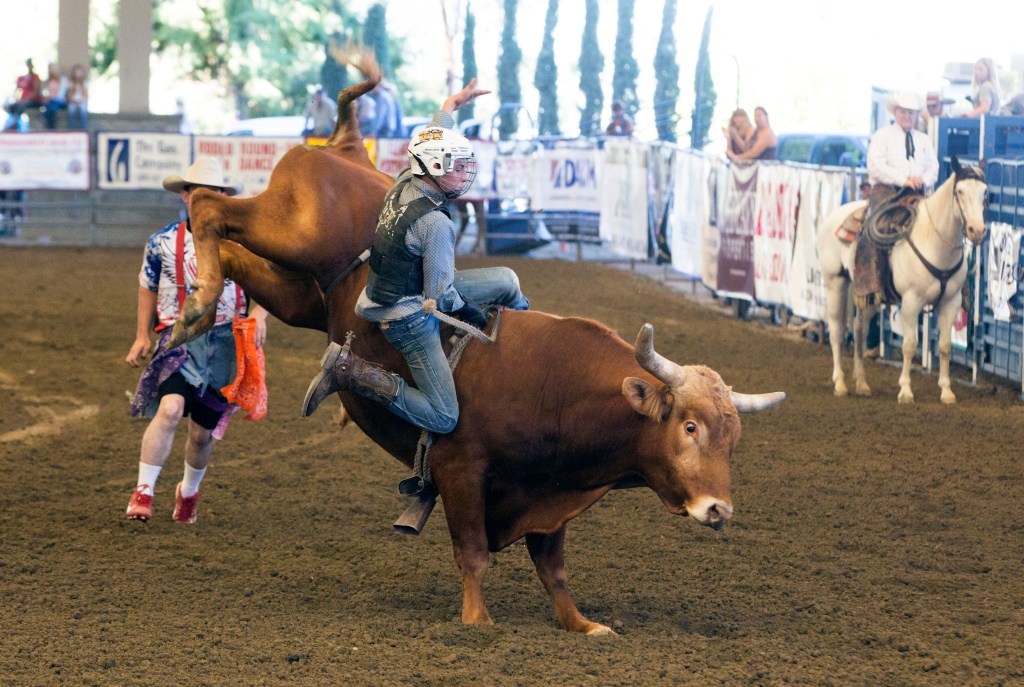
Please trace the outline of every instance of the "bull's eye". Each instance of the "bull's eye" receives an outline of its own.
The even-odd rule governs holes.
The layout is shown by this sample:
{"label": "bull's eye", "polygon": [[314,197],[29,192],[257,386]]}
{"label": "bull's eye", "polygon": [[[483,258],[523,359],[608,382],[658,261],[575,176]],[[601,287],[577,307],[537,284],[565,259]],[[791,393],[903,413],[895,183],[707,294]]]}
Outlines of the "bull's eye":
{"label": "bull's eye", "polygon": [[691,435],[696,435],[697,431],[697,425],[693,422],[686,422],[685,425],[686,432]]}

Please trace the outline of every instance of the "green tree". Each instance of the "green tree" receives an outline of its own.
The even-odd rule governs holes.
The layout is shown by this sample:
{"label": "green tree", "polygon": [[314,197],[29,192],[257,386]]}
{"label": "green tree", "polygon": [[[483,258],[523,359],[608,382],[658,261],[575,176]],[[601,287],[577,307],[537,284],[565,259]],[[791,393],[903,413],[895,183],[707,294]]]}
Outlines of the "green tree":
{"label": "green tree", "polygon": [[[478,77],[478,71],[475,52],[475,17],[467,6],[462,49],[463,75],[463,84],[468,83],[470,79]],[[468,105],[458,110],[458,119],[460,123],[473,118],[475,114],[475,104],[471,101]]]}
{"label": "green tree", "polygon": [[[521,91],[518,72],[521,59],[521,52],[516,41],[516,13],[518,0],[504,0],[504,21],[498,69],[498,94],[501,105],[521,103]],[[510,108],[502,108],[500,112],[499,129],[499,140],[509,140],[518,129],[518,112]]]}
{"label": "green tree", "polygon": [[[179,54],[187,74],[198,80],[221,81],[233,96],[239,117],[300,113],[304,110],[310,85],[320,83],[321,52],[331,36],[352,20],[341,1],[305,0],[282,1],[234,0],[201,3],[198,8],[201,18],[199,22],[180,23],[171,3],[166,0],[154,0],[153,50]],[[104,41],[104,60],[108,69],[114,64],[113,55]]]}
{"label": "green tree", "polygon": [[534,81],[534,85],[538,89],[539,97],[538,129],[540,134],[558,135],[560,133],[558,117],[557,86],[557,67],[554,54],[554,39],[553,32],[557,23],[558,5],[558,0],[549,0],[542,45],[538,58]]}
{"label": "green tree", "polygon": [[654,111],[659,140],[675,142],[677,122],[679,118],[676,109],[680,92],[679,83],[679,69],[676,52],[673,26],[676,18],[676,0],[665,0],[661,31],[654,61],[656,80],[654,99]]}
{"label": "green tree", "polygon": [[712,115],[717,101],[717,97],[712,80],[708,50],[711,23],[713,7],[709,7],[705,19],[695,74],[695,101],[692,113],[692,119],[690,135],[692,149],[702,149],[707,144]]}
{"label": "green tree", "polygon": [[391,62],[386,25],[386,10],[384,4],[376,3],[369,8],[363,28],[362,43],[372,49],[379,65],[387,78],[393,78],[393,66]]}
{"label": "green tree", "polygon": [[586,0],[585,22],[583,32],[579,64],[580,76],[580,87],[584,100],[584,105],[580,111],[580,136],[592,136],[601,132],[600,119],[603,104],[603,92],[600,80],[600,75],[604,67],[604,61],[597,38],[597,29],[599,14],[598,0]]}
{"label": "green tree", "polygon": [[636,93],[636,80],[639,73],[638,65],[633,53],[632,43],[633,29],[634,0],[618,0],[618,24],[615,45],[612,87],[613,100],[620,100],[624,105],[626,113],[631,117],[635,117],[639,102]]}

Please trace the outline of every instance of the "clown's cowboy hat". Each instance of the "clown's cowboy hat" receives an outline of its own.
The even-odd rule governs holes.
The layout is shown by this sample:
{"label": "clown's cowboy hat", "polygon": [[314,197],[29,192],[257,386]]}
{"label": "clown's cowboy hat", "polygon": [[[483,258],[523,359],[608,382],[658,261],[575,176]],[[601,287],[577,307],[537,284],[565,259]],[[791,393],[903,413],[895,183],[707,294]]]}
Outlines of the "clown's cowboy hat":
{"label": "clown's cowboy hat", "polygon": [[224,178],[221,162],[214,157],[199,157],[191,166],[187,168],[183,176],[171,175],[162,180],[164,189],[173,193],[179,193],[191,187],[201,186],[223,191],[224,195],[235,196],[243,190],[243,184],[227,184]]}

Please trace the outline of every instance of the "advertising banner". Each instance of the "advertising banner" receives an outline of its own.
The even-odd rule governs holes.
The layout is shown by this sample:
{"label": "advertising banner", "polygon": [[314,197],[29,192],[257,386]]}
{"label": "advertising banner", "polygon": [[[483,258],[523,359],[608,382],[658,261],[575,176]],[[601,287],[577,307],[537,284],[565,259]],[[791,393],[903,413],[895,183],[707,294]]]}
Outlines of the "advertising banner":
{"label": "advertising banner", "polygon": [[497,155],[497,146],[494,141],[472,140],[473,151],[477,161],[477,175],[475,181],[468,191],[461,200],[470,201],[489,200],[495,198],[495,163]]}
{"label": "advertising banner", "polygon": [[732,164],[726,172],[728,176],[720,236],[717,277],[718,290],[728,294],[744,295],[754,298],[753,239],[756,223],[756,191],[759,166],[754,164]]}
{"label": "advertising banner", "polygon": [[709,218],[708,208],[711,196],[708,191],[709,175],[709,163],[704,156],[690,151],[677,150],[672,157],[672,182],[674,186],[668,233],[671,250],[671,263],[674,270],[692,277],[701,277],[703,256],[702,234]]}
{"label": "advertising banner", "polygon": [[756,190],[756,222],[753,248],[755,293],[758,301],[790,305],[790,281],[792,257],[798,210],[801,200],[799,170],[779,165],[766,165],[761,168],[758,174]]}
{"label": "advertising banner", "polygon": [[45,189],[68,190],[88,190],[90,186],[89,140],[86,132],[36,133],[0,133],[0,190],[30,190]]}
{"label": "advertising banner", "polygon": [[801,201],[798,212],[791,267],[789,306],[795,315],[804,319],[824,321],[827,317],[827,300],[818,257],[817,236],[820,223],[841,205],[844,191],[848,178],[845,173],[829,172],[801,169],[799,175]]}
{"label": "advertising banner", "polygon": [[600,237],[615,252],[625,257],[643,259],[648,258],[648,196],[645,148],[630,140],[607,140],[601,161],[600,194]]}
{"label": "advertising banner", "polygon": [[600,193],[597,149],[566,149],[540,150],[536,157],[537,179],[532,205],[533,209],[548,212],[577,212],[596,213],[600,211]]}
{"label": "advertising banner", "polygon": [[304,142],[302,138],[294,137],[241,137],[219,136],[196,136],[194,140],[195,157],[208,156],[219,158],[223,162],[226,182],[230,184],[243,184],[244,190],[238,197],[249,197],[257,195],[267,188],[272,170],[289,149]]}
{"label": "advertising banner", "polygon": [[706,217],[701,236],[701,281],[708,289],[718,290],[718,273],[719,251],[721,239],[720,233],[725,204],[726,188],[729,182],[729,168],[719,159],[708,160],[709,167],[706,185]]}
{"label": "advertising banner", "polygon": [[138,189],[162,190],[162,179],[173,174],[181,175],[191,163],[191,136],[180,134],[101,132],[97,133],[98,188],[111,190]]}
{"label": "advertising banner", "polygon": [[996,321],[1009,322],[1011,318],[1010,300],[1016,293],[1018,288],[1017,284],[1021,234],[1008,224],[1001,222],[991,222],[989,228],[987,289],[989,303]]}
{"label": "advertising banner", "polygon": [[375,157],[370,157],[377,169],[395,178],[409,164],[408,149],[409,139],[376,138]]}

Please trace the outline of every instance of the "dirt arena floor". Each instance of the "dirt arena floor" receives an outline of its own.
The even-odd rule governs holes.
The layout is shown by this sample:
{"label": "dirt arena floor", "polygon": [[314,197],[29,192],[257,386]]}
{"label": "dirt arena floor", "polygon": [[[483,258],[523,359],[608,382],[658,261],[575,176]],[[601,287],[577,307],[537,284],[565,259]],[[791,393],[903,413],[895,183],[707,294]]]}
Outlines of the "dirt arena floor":
{"label": "dirt arena floor", "polygon": [[340,431],[327,411],[302,420],[298,410],[325,343],[323,335],[271,322],[267,349],[271,412],[260,423],[236,419],[214,454],[195,527],[172,524],[173,492],[182,470],[181,438],[157,486],[155,518],[147,525],[125,521],[123,510],[135,480],[143,421],[129,419],[127,397],[138,375],[122,362],[133,338],[139,251],[0,248],[0,650],[0,685],[1024,685],[1024,461],[1020,455],[1024,408],[1013,386],[985,378],[978,386],[956,385],[958,406],[940,406],[934,376],[915,376],[916,405],[897,405],[897,368],[869,363],[874,398],[834,398],[827,349],[763,322],[745,323],[687,300],[650,280],[613,267],[510,259],[537,310],[601,319],[631,341],[645,320],[655,324],[658,351],[679,362],[709,364],[740,392],[786,390],[790,398],[775,410],[744,416],[744,432],[733,465],[734,520],[721,535],[667,512],[651,491],[614,491],[570,525],[566,553],[571,585],[583,613],[616,629],[618,637],[588,638],[561,631],[522,542],[492,556],[484,588],[495,626],[465,628],[459,621],[462,594],[440,505],[420,537],[396,535],[390,526],[406,505],[394,487],[406,470],[352,427]]}

